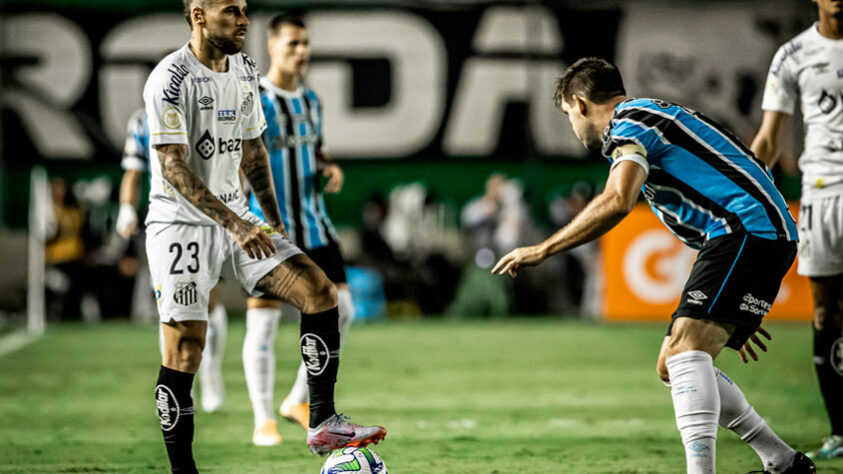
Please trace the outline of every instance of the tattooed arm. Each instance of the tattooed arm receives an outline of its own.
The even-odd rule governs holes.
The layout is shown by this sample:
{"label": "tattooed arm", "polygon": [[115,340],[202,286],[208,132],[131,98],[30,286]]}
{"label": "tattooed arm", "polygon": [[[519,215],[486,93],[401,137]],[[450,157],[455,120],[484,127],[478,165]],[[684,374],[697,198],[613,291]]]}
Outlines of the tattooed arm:
{"label": "tattooed arm", "polygon": [[276,198],[275,191],[269,164],[268,154],[261,138],[243,141],[243,152],[241,164],[241,171],[248,181],[257,200],[262,210],[267,223],[287,237],[288,237],[281,218]]}
{"label": "tattooed arm", "polygon": [[252,258],[262,258],[262,253],[268,256],[275,252],[274,246],[269,238],[258,228],[241,218],[227,207],[215,196],[209,190],[190,168],[185,161],[187,146],[182,144],[165,144],[156,146],[160,161],[162,177],[185,198],[198,209],[222,226],[247,253]]}

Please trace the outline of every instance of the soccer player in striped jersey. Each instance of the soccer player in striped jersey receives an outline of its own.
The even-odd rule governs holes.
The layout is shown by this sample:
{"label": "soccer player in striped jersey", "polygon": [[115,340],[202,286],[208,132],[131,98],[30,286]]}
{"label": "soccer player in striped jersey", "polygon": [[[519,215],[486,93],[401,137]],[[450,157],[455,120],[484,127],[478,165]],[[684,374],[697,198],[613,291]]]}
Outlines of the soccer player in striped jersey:
{"label": "soccer player in striped jersey", "polygon": [[[322,131],[323,125],[321,103],[316,93],[303,85],[301,80],[310,56],[309,38],[303,18],[287,14],[278,14],[269,22],[268,43],[271,60],[269,71],[261,81],[261,103],[268,123],[263,138],[269,152],[273,178],[282,220],[291,240],[311,258],[337,287],[337,294],[341,337],[345,335],[355,314],[344,268],[344,263],[333,226],[327,213],[319,176],[327,177],[324,192],[339,192],[343,183],[343,171],[325,154]],[[275,335],[282,310],[281,301],[270,297],[248,299],[247,329],[243,350],[244,367],[254,414],[253,442],[257,445],[269,446],[281,443],[273,408],[275,355],[273,351]],[[302,362],[293,386],[281,405],[280,412],[284,418],[307,428],[309,417],[307,370]],[[257,199],[252,195],[249,209],[259,217],[263,215]],[[289,305],[283,305],[285,313],[297,310]]]}
{"label": "soccer player in striped jersey", "polygon": [[517,275],[518,270],[540,263],[550,256],[592,240],[613,228],[630,212],[642,193],[657,216],[677,238],[699,252],[662,346],[656,368],[661,379],[671,386],[676,422],[685,446],[687,473],[715,473],[715,442],[718,424],[735,432],[759,454],[766,473],[815,473],[812,461],[783,442],[751,407],[736,384],[712,363],[725,346],[739,351],[750,340],[760,343],[755,333],[776,296],[780,283],[796,256],[797,229],[784,200],[772,182],[768,169],[734,135],[697,111],[659,100],[627,98],[619,71],[604,59],[584,58],[572,64],[559,79],[554,102],[569,116],[576,136],[591,150],[601,149],[611,164],[605,189],[574,220],[537,246],[519,248],[504,256],[493,269],[493,273]]}
{"label": "soccer player in striped jersey", "polygon": [[[138,221],[137,208],[139,204],[139,189],[143,175],[149,173],[149,128],[145,109],[138,109],[130,117],[121,165],[124,170],[119,193],[120,208],[116,222],[116,230],[121,237],[128,239],[138,232]],[[222,362],[227,331],[228,316],[225,306],[217,301],[218,285],[211,292],[209,298],[208,328],[205,347],[202,354],[203,361],[198,372],[202,409],[207,412],[217,411],[224,405],[225,389],[222,374]],[[163,331],[159,324],[160,346],[163,352]]]}
{"label": "soccer player in striped jersey", "polygon": [[751,148],[756,155],[772,168],[780,156],[780,136],[788,117],[794,113],[796,104],[800,101],[805,129],[805,148],[799,160],[802,177],[801,209],[799,218],[800,236],[798,273],[809,277],[813,300],[813,350],[815,367],[831,426],[831,434],[817,451],[807,454],[815,459],[843,458],[843,309],[840,304],[843,299],[843,1],[816,0],[820,20],[780,48],[773,59],[767,79],[762,106],[764,113],[762,124]]}

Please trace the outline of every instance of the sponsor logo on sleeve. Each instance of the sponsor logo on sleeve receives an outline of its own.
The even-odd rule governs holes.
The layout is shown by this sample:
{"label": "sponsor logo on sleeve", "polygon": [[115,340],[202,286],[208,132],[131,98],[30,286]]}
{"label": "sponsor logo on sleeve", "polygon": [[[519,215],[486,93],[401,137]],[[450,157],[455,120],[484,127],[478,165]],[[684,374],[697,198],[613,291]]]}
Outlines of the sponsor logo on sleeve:
{"label": "sponsor logo on sleeve", "polygon": [[174,65],[176,64],[170,66],[167,70],[170,74],[170,80],[166,88],[163,89],[163,96],[162,100],[173,105],[177,105],[181,90],[181,86],[185,78],[190,73],[187,67],[183,65]]}
{"label": "sponsor logo on sleeve", "polygon": [[163,112],[162,117],[162,122],[165,127],[169,129],[179,129],[182,123],[181,120],[181,115],[178,110],[174,107],[169,107]]}
{"label": "sponsor logo on sleeve", "polygon": [[215,151],[215,145],[213,137],[210,134],[206,129],[195,146],[195,150],[202,159],[206,160],[210,159],[213,155]]}
{"label": "sponsor logo on sleeve", "polygon": [[750,293],[743,296],[739,309],[756,315],[764,316],[770,311],[772,304],[764,300],[755,297]]}

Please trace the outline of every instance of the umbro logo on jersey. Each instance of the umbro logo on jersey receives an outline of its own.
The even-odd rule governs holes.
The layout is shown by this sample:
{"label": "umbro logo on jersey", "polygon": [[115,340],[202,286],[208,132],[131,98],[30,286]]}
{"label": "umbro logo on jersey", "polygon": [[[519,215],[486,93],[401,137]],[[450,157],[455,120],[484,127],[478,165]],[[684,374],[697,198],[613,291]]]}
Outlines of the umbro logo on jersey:
{"label": "umbro logo on jersey", "polygon": [[210,159],[213,155],[215,151],[215,145],[214,140],[211,136],[208,130],[205,130],[199,141],[196,143],[195,148],[196,151],[202,159],[206,160]]}
{"label": "umbro logo on jersey", "polygon": [[708,298],[706,294],[699,290],[695,290],[688,292],[689,299],[686,301],[689,303],[698,305],[702,305],[704,300]]}
{"label": "umbro logo on jersey", "polygon": [[811,65],[811,66],[816,74],[821,74],[826,73],[829,65],[829,62],[823,62],[815,64]]}
{"label": "umbro logo on jersey", "polygon": [[197,283],[192,281],[184,284],[180,282],[176,284],[176,290],[173,296],[176,303],[186,306],[192,305],[198,301],[197,288]]}
{"label": "umbro logo on jersey", "polygon": [[199,99],[198,98],[198,103],[201,105],[200,110],[211,110],[214,108],[210,105],[214,103],[214,99],[208,96],[204,96]]}

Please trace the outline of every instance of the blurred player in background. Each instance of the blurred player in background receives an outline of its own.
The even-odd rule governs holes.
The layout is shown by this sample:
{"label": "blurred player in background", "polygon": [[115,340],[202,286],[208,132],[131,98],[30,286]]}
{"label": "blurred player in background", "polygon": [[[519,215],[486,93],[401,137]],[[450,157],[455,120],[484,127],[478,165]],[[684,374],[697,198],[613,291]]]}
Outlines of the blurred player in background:
{"label": "blurred player in background", "polygon": [[765,166],[731,133],[696,111],[659,100],[627,98],[619,71],[604,59],[582,58],[568,68],[558,82],[554,101],[570,119],[576,136],[591,150],[600,149],[612,164],[604,192],[594,198],[571,222],[538,246],[518,248],[502,258],[492,272],[516,276],[520,269],[538,264],[550,256],[595,239],[613,228],[633,209],[641,191],[658,217],[679,240],[699,251],[660,352],[657,367],[660,378],[671,386],[676,421],[686,452],[687,473],[715,473],[715,446],[718,424],[735,432],[757,452],[767,473],[815,473],[812,461],[783,442],[751,407],[736,384],[712,364],[724,346],[740,350],[750,337],[760,342],[754,334],[774,300],[782,279],[796,256],[797,227]]}
{"label": "blurred player in background", "polygon": [[[168,56],[154,68],[145,86],[144,95],[150,133],[152,179],[146,243],[164,336],[164,354],[154,395],[172,472],[197,472],[192,453],[193,407],[190,391],[206,339],[208,294],[225,266],[251,295],[266,293],[296,306],[301,312],[301,353],[308,372],[310,415],[307,443],[312,453],[324,454],[343,446],[365,446],[386,436],[384,428],[355,425],[334,410],[334,390],[339,362],[340,339],[336,289],[317,266],[287,239],[275,197],[267,152],[260,137],[266,126],[258,92],[259,73],[254,62],[241,52],[248,27],[245,0],[184,0],[184,11],[191,30],[190,42]],[[267,221],[249,212],[239,179],[239,171],[246,177]]]}
{"label": "blurred player in background", "polygon": [[[340,333],[343,338],[355,316],[342,258],[333,226],[326,210],[319,176],[327,177],[324,192],[339,192],[343,183],[343,171],[325,154],[322,135],[322,108],[316,93],[302,85],[301,79],[310,58],[309,38],[302,17],[280,13],[269,22],[268,45],[271,61],[269,72],[261,81],[261,103],[267,122],[267,128],[263,138],[270,155],[270,165],[282,221],[291,239],[325,274],[337,287]],[[282,301],[267,295],[248,299],[246,334],[243,349],[243,360],[247,383],[254,412],[253,444],[265,446],[277,445],[281,442],[273,407],[275,363],[274,342],[282,309]],[[302,363],[291,391],[281,404],[280,413],[286,419],[299,424],[306,429],[309,422],[309,409],[306,365]],[[258,217],[265,218],[255,194],[250,197],[250,210]],[[297,310],[289,305],[284,305],[285,312]]]}
{"label": "blurred player in background", "polygon": [[799,167],[803,174],[799,221],[800,236],[798,274],[809,276],[814,308],[814,363],[831,425],[831,434],[817,451],[808,454],[815,459],[829,459],[843,456],[843,315],[840,310],[843,299],[843,1],[816,0],[819,12],[819,21],[780,48],[774,58],[768,75],[762,106],[764,113],[761,127],[751,147],[752,151],[772,169],[781,154],[781,135],[788,118],[795,110],[796,103],[800,102],[805,130],[805,148],[799,160]]}
{"label": "blurred player in background", "polygon": [[[121,163],[124,173],[121,181],[119,198],[120,208],[116,224],[117,233],[126,240],[138,233],[138,209],[141,180],[149,171],[149,131],[145,109],[139,109],[134,112],[129,121],[123,157]],[[223,304],[217,304],[218,285],[209,294],[209,304],[208,329],[199,374],[201,405],[206,412],[218,411],[224,403],[225,389],[222,374],[222,362],[227,331],[228,314]],[[160,346],[163,351],[163,331],[159,324]],[[149,291],[148,287],[143,289],[145,293]]]}

